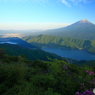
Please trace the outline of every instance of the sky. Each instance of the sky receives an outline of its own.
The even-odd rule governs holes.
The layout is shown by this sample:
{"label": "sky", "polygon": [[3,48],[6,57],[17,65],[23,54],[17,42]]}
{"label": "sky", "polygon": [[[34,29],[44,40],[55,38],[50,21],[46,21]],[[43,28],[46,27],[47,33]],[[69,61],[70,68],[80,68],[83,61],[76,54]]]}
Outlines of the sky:
{"label": "sky", "polygon": [[57,28],[64,27],[71,24],[76,22],[82,19],[86,19],[95,24],[95,0],[0,0],[0,30],[8,30],[12,29],[13,30],[20,30],[37,29],[53,29]]}

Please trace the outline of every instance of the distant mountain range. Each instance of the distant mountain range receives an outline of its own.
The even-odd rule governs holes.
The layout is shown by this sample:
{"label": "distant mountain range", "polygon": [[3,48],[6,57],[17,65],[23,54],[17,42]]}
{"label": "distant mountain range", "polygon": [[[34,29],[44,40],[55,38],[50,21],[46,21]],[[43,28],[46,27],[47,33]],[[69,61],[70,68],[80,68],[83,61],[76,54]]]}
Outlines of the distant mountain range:
{"label": "distant mountain range", "polygon": [[95,40],[95,25],[89,21],[85,19],[83,19],[73,24],[66,27],[61,28],[57,29],[53,29],[45,31],[43,34],[46,35],[53,35],[63,37],[77,38],[80,39]]}
{"label": "distant mountain range", "polygon": [[81,20],[76,22],[68,26],[56,29],[44,30],[0,30],[0,37],[21,37],[19,38],[26,36],[30,36],[31,34],[31,36],[43,34],[41,35],[52,35],[56,36],[65,37],[75,38],[89,40],[95,40],[95,24],[94,24],[89,21],[85,19],[83,19]]}

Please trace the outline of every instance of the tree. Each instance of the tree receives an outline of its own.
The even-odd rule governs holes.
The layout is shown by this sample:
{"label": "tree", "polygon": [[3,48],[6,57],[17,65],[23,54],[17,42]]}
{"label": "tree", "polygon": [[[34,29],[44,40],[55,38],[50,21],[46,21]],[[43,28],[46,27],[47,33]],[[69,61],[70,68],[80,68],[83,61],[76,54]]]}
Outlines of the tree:
{"label": "tree", "polygon": [[4,56],[6,53],[4,49],[2,48],[0,48],[0,59],[4,58]]}

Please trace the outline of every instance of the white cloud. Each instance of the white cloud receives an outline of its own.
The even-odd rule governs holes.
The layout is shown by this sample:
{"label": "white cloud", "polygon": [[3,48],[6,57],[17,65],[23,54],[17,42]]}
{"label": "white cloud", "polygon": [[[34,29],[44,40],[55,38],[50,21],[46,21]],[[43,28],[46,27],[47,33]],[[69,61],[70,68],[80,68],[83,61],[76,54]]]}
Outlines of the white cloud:
{"label": "white cloud", "polygon": [[61,0],[62,3],[70,7],[70,4],[65,0]]}
{"label": "white cloud", "polygon": [[[71,2],[75,4],[78,4],[82,2],[83,3],[93,2],[95,0],[89,0],[91,1],[87,0],[0,0],[0,2],[35,2],[43,5],[44,4],[52,5],[52,4],[57,3],[62,3],[69,7],[71,6]],[[50,4],[50,3],[51,3],[51,4]]]}
{"label": "white cloud", "polygon": [[81,3],[90,3],[95,2],[94,0],[58,0],[60,3],[60,1],[64,4],[70,7],[72,3],[76,5],[79,5]]}
{"label": "white cloud", "polygon": [[81,2],[85,3],[89,0],[68,0],[76,4],[80,3]]}

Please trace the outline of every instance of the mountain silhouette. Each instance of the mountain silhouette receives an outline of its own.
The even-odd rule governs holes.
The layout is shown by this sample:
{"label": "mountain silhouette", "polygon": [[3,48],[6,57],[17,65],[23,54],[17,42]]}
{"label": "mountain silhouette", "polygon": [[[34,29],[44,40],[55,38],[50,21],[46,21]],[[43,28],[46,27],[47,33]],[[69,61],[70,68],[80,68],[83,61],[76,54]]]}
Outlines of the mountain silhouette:
{"label": "mountain silhouette", "polygon": [[17,37],[10,37],[6,38],[0,38],[0,44],[16,44],[22,47],[33,49],[38,49],[38,48],[28,43]]}
{"label": "mountain silhouette", "polygon": [[54,35],[64,37],[76,38],[80,39],[95,40],[95,25],[89,21],[85,19],[83,19],[79,21],[72,24],[68,26],[56,29],[48,30],[44,33],[47,35]]}

